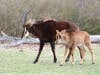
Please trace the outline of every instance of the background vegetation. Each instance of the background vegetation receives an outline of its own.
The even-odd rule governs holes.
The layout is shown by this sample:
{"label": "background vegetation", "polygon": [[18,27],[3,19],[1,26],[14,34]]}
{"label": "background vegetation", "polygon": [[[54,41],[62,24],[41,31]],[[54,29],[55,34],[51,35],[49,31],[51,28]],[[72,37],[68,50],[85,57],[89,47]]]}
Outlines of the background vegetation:
{"label": "background vegetation", "polygon": [[66,21],[69,20],[74,22],[78,25],[79,25],[81,29],[86,30],[92,34],[100,34],[100,0],[0,0],[0,31],[3,31],[10,35],[16,36],[20,36],[22,31],[22,27],[21,22],[22,15],[25,9],[29,8],[33,8],[32,9],[31,13],[28,15],[28,19],[30,17],[34,18],[39,19],[47,17],[52,17],[58,20],[62,20]]}

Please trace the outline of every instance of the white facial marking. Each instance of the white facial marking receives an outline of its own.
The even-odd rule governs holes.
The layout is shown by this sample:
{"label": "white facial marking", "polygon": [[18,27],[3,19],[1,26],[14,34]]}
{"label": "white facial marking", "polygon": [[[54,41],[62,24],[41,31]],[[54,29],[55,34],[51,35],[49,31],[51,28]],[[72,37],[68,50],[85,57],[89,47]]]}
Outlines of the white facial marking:
{"label": "white facial marking", "polygon": [[25,27],[24,31],[25,29],[25,33],[27,31]]}
{"label": "white facial marking", "polygon": [[24,37],[28,37],[29,36],[29,32],[28,31],[26,32]]}
{"label": "white facial marking", "polygon": [[29,33],[26,29],[25,27],[25,31],[24,36],[25,38],[29,36]]}

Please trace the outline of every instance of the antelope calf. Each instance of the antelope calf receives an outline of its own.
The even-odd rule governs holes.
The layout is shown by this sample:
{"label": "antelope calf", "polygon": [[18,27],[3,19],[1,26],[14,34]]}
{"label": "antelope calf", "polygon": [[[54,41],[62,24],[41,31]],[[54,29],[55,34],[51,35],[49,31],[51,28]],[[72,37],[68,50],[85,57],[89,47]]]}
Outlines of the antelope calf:
{"label": "antelope calf", "polygon": [[[91,55],[92,63],[93,64],[94,64],[94,60],[93,51],[91,43],[90,36],[86,31],[72,32],[64,30],[60,31],[56,30],[56,34],[57,32],[56,37],[56,41],[59,42],[59,39],[62,40],[65,46],[65,50],[64,57],[61,63],[62,66],[65,62],[66,57],[67,58],[69,52],[71,52],[72,60],[72,64],[74,64],[75,63],[74,58],[74,53],[75,47],[79,47],[81,50],[85,50],[84,46],[86,46],[89,50]],[[83,64],[83,62],[85,58],[85,53],[82,54],[82,60],[81,58],[80,64]]]}

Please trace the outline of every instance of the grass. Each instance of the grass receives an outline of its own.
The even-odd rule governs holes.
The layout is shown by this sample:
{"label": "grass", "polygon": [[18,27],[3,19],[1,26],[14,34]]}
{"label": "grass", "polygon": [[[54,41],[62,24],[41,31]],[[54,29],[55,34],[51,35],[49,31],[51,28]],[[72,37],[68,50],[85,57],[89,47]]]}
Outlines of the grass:
{"label": "grass", "polygon": [[80,59],[78,50],[75,51],[75,58],[76,62],[73,66],[71,63],[72,62],[67,63],[63,66],[59,66],[59,64],[63,56],[63,48],[56,48],[56,52],[58,60],[59,61],[55,64],[56,63],[52,63],[53,59],[53,57],[51,51],[52,50],[46,49],[48,50],[43,50],[43,51],[40,58],[39,62],[36,64],[32,64],[32,63],[36,56],[37,52],[38,51],[26,50],[22,51],[24,52],[19,52],[18,50],[14,49],[10,49],[6,50],[4,49],[0,50],[0,75],[100,75],[100,52],[99,48],[97,48],[94,50],[95,60],[96,63],[93,65],[91,64],[91,60],[89,51],[87,49],[86,57],[85,61],[83,65],[79,65],[79,61]]}

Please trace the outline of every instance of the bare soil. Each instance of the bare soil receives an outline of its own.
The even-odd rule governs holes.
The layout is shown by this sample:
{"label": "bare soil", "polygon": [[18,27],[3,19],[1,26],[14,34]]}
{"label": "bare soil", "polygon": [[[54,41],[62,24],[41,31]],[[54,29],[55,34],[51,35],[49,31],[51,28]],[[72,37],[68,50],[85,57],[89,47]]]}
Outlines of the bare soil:
{"label": "bare soil", "polygon": [[[11,47],[6,47],[2,45],[4,44],[0,44],[0,50],[5,50],[12,49],[22,51],[26,50],[30,50],[35,51],[39,49],[39,44],[22,44],[17,46]],[[93,48],[93,49],[98,48],[100,48],[100,43],[96,44],[98,43],[94,44],[92,44]],[[43,49],[47,49],[46,50],[50,49],[50,45],[48,44],[46,45],[45,45]],[[61,45],[56,45],[56,49],[59,48],[64,48],[64,46],[60,44]]]}

